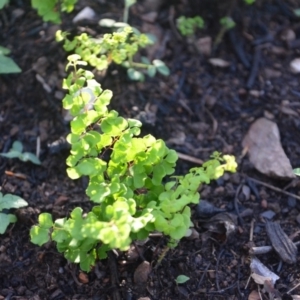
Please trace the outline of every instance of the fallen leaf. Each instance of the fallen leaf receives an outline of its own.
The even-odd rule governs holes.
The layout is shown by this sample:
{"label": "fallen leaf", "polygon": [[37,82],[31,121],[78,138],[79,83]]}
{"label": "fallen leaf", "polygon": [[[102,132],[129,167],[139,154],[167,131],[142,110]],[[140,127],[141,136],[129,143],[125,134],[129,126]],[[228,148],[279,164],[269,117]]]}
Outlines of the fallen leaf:
{"label": "fallen leaf", "polygon": [[248,299],[249,300],[261,300],[260,296],[259,295],[258,291],[254,290],[249,294]]}
{"label": "fallen leaf", "polygon": [[208,56],[211,54],[212,44],[212,38],[209,36],[205,37],[203,37],[198,39],[195,44],[200,53],[201,53]]}
{"label": "fallen leaf", "polygon": [[229,62],[224,60],[220,58],[210,58],[209,60],[210,64],[213,64],[211,65],[223,68],[227,67],[231,64]]}
{"label": "fallen leaf", "polygon": [[[261,276],[268,280],[274,285],[276,282],[280,277],[274,273],[263,264],[260,261],[260,260],[255,257],[252,257],[251,260],[250,266],[252,273],[251,277],[254,273],[255,275],[255,279],[257,280],[261,279],[258,277]],[[257,283],[260,284],[264,284],[264,282],[262,283]]]}
{"label": "fallen leaf", "polygon": [[248,132],[244,138],[242,143],[243,147],[248,149],[248,152],[250,161],[258,171],[266,175],[282,179],[291,179],[295,178],[290,162],[285,153],[281,145],[280,141],[280,137],[279,130],[277,124],[271,121],[264,118],[260,118],[253,123],[250,128]]}
{"label": "fallen leaf", "polygon": [[265,281],[267,280],[271,280],[271,278],[267,277],[254,273],[252,273],[251,276],[252,278],[257,284],[264,285]]}

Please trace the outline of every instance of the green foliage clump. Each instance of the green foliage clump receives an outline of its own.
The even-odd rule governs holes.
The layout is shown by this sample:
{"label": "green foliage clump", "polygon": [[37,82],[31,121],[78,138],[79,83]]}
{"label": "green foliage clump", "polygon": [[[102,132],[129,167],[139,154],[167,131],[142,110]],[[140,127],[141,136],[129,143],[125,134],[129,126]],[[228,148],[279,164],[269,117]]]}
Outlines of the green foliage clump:
{"label": "green foliage clump", "polygon": [[98,39],[92,38],[85,33],[75,37],[72,41],[67,38],[68,33],[60,31],[57,32],[56,37],[57,41],[64,41],[64,49],[68,52],[72,51],[81,56],[82,60],[98,70],[106,70],[111,62],[122,65],[127,68],[128,76],[133,80],[144,81],[144,74],[138,70],[143,69],[147,70],[147,74],[152,77],[158,72],[164,75],[169,75],[169,70],[163,62],[159,60],[155,60],[151,63],[144,57],[142,63],[138,63],[133,61],[134,56],[140,51],[138,50],[154,43],[146,34],[141,34],[138,30],[129,26],[126,26],[121,28],[116,32],[105,34],[103,37]]}
{"label": "green foliage clump", "polygon": [[75,208],[69,216],[53,222],[51,214],[44,213],[39,216],[39,224],[33,227],[30,231],[32,242],[41,245],[51,240],[56,242],[58,251],[63,253],[67,259],[80,264],[80,268],[88,272],[97,259],[105,258],[108,250],[114,249],[127,250],[133,240],[145,239],[153,230],[161,232],[170,237],[170,245],[176,245],[179,240],[185,236],[191,224],[191,213],[190,204],[197,204],[199,200],[198,188],[203,183],[209,184],[211,180],[215,179],[223,175],[225,170],[234,172],[236,168],[234,157],[226,155],[222,156],[218,153],[214,153],[211,159],[201,167],[191,169],[189,173],[184,176],[167,177],[173,174],[178,157],[176,151],[169,149],[163,141],[155,138],[151,135],[139,137],[141,124],[138,120],[122,118],[116,111],[107,109],[113,94],[110,90],[102,90],[100,84],[94,80],[92,72],[77,67],[86,64],[77,54],[69,56],[68,68],[73,66],[74,70],[64,81],[63,86],[70,91],[63,100],[63,105],[74,118],[71,122],[71,132],[66,139],[71,145],[70,155],[67,159],[67,172],[70,178],[76,179],[82,176],[88,176],[89,182],[86,192],[91,201],[95,204],[90,212],[85,212],[79,207]]}
{"label": "green foliage clump", "polygon": [[40,165],[41,163],[37,156],[29,152],[23,152],[23,146],[21,142],[17,141],[16,140],[13,144],[11,149],[6,153],[0,153],[0,156],[8,158],[17,158],[24,162],[30,161],[31,162],[35,164]]}
{"label": "green foliage clump", "polygon": [[4,196],[0,191],[0,234],[3,234],[6,230],[10,223],[14,223],[18,220],[17,219],[15,215],[10,213],[4,213],[3,210],[8,209],[25,207],[29,204],[23,199],[17,196],[11,194],[7,194]]}
{"label": "green foliage clump", "polygon": [[190,17],[190,18],[183,16],[182,16],[177,19],[177,27],[180,32],[183,36],[190,36],[194,35],[196,30],[204,27],[204,21],[200,16]]}
{"label": "green foliage clump", "polygon": [[61,23],[61,19],[60,12],[68,12],[68,13],[73,11],[74,7],[78,0],[31,0],[32,7],[37,10],[39,15],[42,17],[45,22],[50,21],[57,24]]}
{"label": "green foliage clump", "polygon": [[4,47],[0,46],[0,74],[17,73],[21,72],[21,70],[18,66],[11,58],[7,57],[8,54],[10,54],[10,50]]}

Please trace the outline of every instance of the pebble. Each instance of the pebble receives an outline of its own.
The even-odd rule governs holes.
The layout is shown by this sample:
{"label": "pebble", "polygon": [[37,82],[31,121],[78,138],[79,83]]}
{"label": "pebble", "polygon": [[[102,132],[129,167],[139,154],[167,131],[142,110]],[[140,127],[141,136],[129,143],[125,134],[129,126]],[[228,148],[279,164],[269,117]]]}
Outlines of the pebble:
{"label": "pebble", "polygon": [[261,207],[265,209],[268,207],[268,203],[266,199],[263,199],[261,202]]}
{"label": "pebble", "polygon": [[74,17],[73,22],[74,23],[78,22],[85,19],[90,20],[94,18],[96,14],[94,10],[88,6],[83,9]]}
{"label": "pebble", "polygon": [[296,220],[300,226],[300,214],[298,214],[296,218]]}
{"label": "pebble", "polygon": [[290,63],[290,67],[292,72],[295,73],[299,73],[300,71],[300,58],[297,58],[293,60]]}
{"label": "pebble", "polygon": [[268,210],[260,214],[260,217],[269,219],[270,221],[276,214],[275,212],[271,210]]}
{"label": "pebble", "polygon": [[294,208],[295,207],[297,203],[295,198],[291,196],[289,196],[288,199],[288,206],[292,208]]}

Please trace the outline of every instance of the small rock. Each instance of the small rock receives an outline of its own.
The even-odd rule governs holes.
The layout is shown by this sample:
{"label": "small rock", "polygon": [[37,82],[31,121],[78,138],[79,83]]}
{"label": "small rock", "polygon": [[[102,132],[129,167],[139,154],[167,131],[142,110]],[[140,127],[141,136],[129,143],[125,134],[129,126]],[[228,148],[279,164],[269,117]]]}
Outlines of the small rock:
{"label": "small rock", "polygon": [[296,199],[294,197],[290,196],[288,198],[288,206],[292,208],[294,208],[297,204]]}
{"label": "small rock", "polygon": [[230,66],[230,62],[224,60],[220,58],[211,58],[208,60],[211,65],[222,68],[226,68],[226,67]]}
{"label": "small rock", "polygon": [[298,214],[296,218],[296,220],[300,226],[300,214]]}
{"label": "small rock", "polygon": [[268,207],[268,203],[266,199],[263,199],[261,202],[261,207],[265,209]]}
{"label": "small rock", "polygon": [[149,274],[150,274],[151,270],[151,266],[149,262],[148,261],[144,261],[138,266],[134,273],[134,282],[138,284],[142,284],[147,282]]}
{"label": "small rock", "polygon": [[265,218],[271,220],[276,214],[275,212],[271,210],[268,210],[260,214],[260,217]]}
{"label": "small rock", "polygon": [[88,275],[86,273],[82,272],[80,272],[78,277],[80,282],[84,284],[87,284],[89,281]]}
{"label": "small rock", "polygon": [[192,240],[199,239],[199,235],[198,231],[194,228],[190,228],[191,232],[191,234],[185,238],[189,239],[187,240]]}
{"label": "small rock", "polygon": [[278,78],[282,76],[281,72],[270,68],[265,68],[264,73],[265,71],[265,75],[267,79]]}
{"label": "small rock", "polygon": [[74,23],[78,22],[82,20],[89,20],[93,19],[96,15],[95,11],[91,8],[87,6],[83,9],[74,17],[73,22]]}
{"label": "small rock", "polygon": [[292,72],[295,73],[299,73],[300,71],[300,58],[297,58],[293,60],[290,63],[290,67]]}
{"label": "small rock", "polygon": [[250,198],[250,193],[251,195],[250,189],[247,185],[243,185],[242,189],[242,193],[244,196],[246,201],[248,201]]}
{"label": "small rock", "polygon": [[158,14],[156,11],[152,11],[142,15],[141,18],[143,20],[150,23],[154,23],[156,21]]}
{"label": "small rock", "polygon": [[281,34],[281,36],[280,36],[283,41],[287,41],[288,42],[292,41],[296,39],[296,36],[295,32],[291,29],[288,29],[284,30]]}
{"label": "small rock", "polygon": [[258,98],[261,96],[261,92],[257,90],[250,90],[249,93],[251,96]]}

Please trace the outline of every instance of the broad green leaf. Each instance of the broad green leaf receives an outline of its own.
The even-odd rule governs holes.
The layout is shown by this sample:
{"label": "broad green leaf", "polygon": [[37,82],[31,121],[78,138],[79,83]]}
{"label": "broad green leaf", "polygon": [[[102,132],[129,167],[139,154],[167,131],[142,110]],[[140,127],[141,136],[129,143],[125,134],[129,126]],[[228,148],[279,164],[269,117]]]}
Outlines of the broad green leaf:
{"label": "broad green leaf", "polygon": [[156,68],[157,71],[161,74],[165,76],[169,76],[170,75],[170,71],[168,67],[165,64],[165,63],[160,60],[153,60],[153,64]]}
{"label": "broad green leaf", "polygon": [[14,150],[10,150],[9,152],[5,153],[0,153],[0,156],[8,158],[20,158],[22,155],[22,153]]}
{"label": "broad green leaf", "polygon": [[[18,196],[10,194],[6,194],[5,196],[1,197],[0,197],[0,211],[4,209],[18,208],[27,206],[28,204],[25,200]],[[0,196],[2,196],[2,194],[0,194]]]}
{"label": "broad green leaf", "polygon": [[17,220],[15,216],[11,214],[5,214],[0,212],[0,234],[3,234],[6,230],[10,223],[13,223],[17,221],[15,220]]}
{"label": "broad green leaf", "polygon": [[44,213],[40,214],[38,218],[39,224],[40,227],[48,229],[52,227],[53,226],[52,215],[48,213]]}
{"label": "broad green leaf", "polygon": [[22,71],[14,61],[10,58],[3,55],[0,55],[0,74],[18,73],[19,73]]}
{"label": "broad green leaf", "polygon": [[15,141],[12,146],[12,149],[16,151],[21,152],[23,151],[23,146],[21,142],[19,141]]}
{"label": "broad green leaf", "polygon": [[154,77],[156,73],[157,70],[155,66],[150,65],[147,69],[147,73],[149,77]]}
{"label": "broad green leaf", "polygon": [[176,284],[182,284],[188,281],[189,280],[191,279],[187,276],[183,275],[179,275],[175,280]]}
{"label": "broad green leaf", "polygon": [[300,176],[300,168],[297,168],[293,169],[293,171],[295,175]]}
{"label": "broad green leaf", "polygon": [[[9,55],[11,51],[7,48],[0,46],[0,55]],[[0,0],[0,10],[1,8],[1,3],[5,3],[6,2],[7,4],[8,0]]]}
{"label": "broad green leaf", "polygon": [[145,78],[143,73],[132,68],[129,68],[127,71],[128,76],[131,80],[135,81],[139,81],[143,82]]}
{"label": "broad green leaf", "polygon": [[90,272],[91,268],[91,267],[95,265],[96,257],[97,259],[96,249],[92,249],[94,250],[88,252],[84,251],[81,251],[80,254],[80,266],[81,270],[88,272]]}
{"label": "broad green leaf", "polygon": [[30,231],[31,242],[40,246],[41,246],[49,241],[50,237],[49,236],[49,229],[38,227],[40,226],[33,226]]}
{"label": "broad green leaf", "polygon": [[24,152],[20,158],[21,160],[25,162],[28,161],[29,161],[35,164],[40,165],[41,163],[41,162],[36,155],[33,154],[28,152]]}

